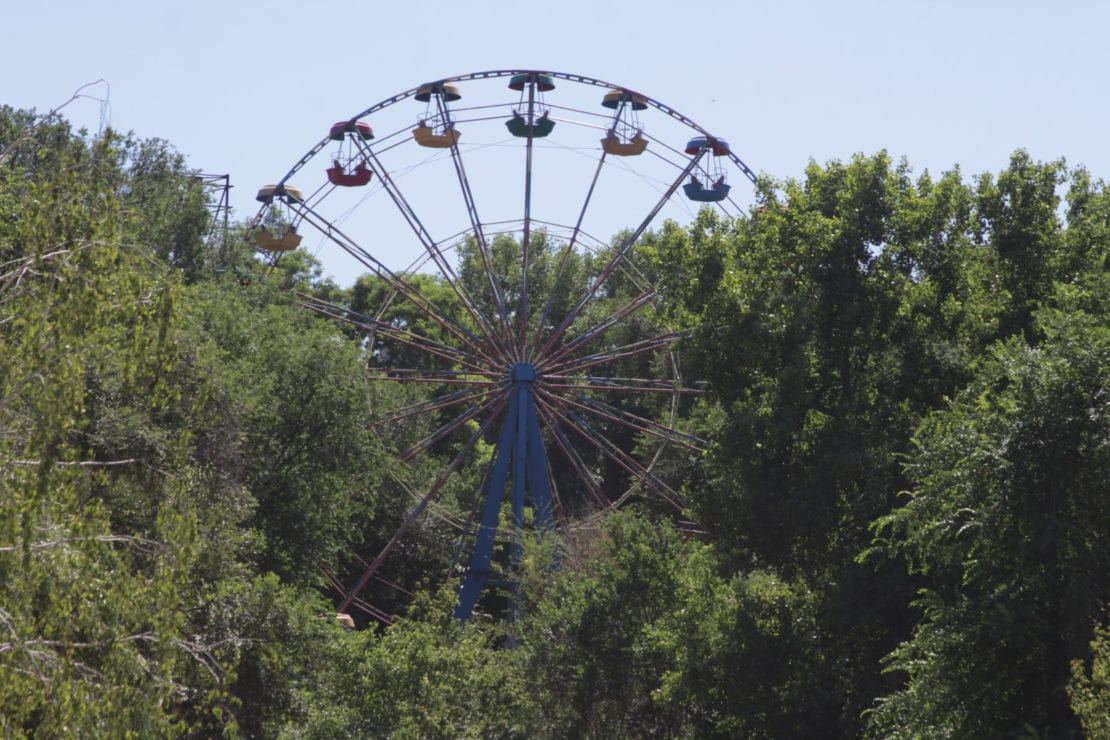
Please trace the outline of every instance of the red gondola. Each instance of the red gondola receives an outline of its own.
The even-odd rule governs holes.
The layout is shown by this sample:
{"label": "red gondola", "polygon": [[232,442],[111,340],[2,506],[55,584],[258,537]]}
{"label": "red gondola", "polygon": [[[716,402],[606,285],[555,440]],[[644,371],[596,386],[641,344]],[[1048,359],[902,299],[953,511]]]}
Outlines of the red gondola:
{"label": "red gondola", "polygon": [[372,171],[366,167],[365,163],[359,163],[352,172],[347,172],[338,161],[334,161],[333,167],[327,169],[327,175],[330,182],[338,186],[349,187],[363,186],[369,183],[372,177]]}

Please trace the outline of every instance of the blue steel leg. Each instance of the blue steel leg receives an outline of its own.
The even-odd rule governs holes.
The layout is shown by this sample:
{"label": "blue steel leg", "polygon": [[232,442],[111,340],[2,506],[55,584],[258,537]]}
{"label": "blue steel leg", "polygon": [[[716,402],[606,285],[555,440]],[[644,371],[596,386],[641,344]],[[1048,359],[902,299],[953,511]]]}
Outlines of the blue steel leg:
{"label": "blue steel leg", "polygon": [[[528,481],[528,468],[531,462],[527,452],[528,430],[526,425],[527,409],[532,405],[531,384],[521,383],[517,391],[518,407],[516,422],[512,476],[512,539],[510,547],[510,560],[513,572],[517,572],[523,556],[524,516],[524,507]],[[513,584],[509,608],[509,619],[514,622],[520,615],[520,605],[519,582]]]}
{"label": "blue steel leg", "polygon": [[512,515],[513,537],[510,551],[512,564],[515,570],[522,557],[522,536],[524,529],[524,513],[525,495],[528,481],[527,468],[531,461],[527,454],[527,442],[528,438],[526,425],[527,409],[532,405],[531,386],[521,382],[515,393],[517,412],[515,420],[512,474]]}
{"label": "blue steel leg", "polygon": [[491,473],[481,520],[470,562],[460,590],[459,602],[455,611],[455,618],[463,623],[468,619],[483,590],[489,575],[499,516],[511,459],[517,418],[520,412],[517,393],[512,395],[498,444],[495,462]]}
{"label": "blue steel leg", "polygon": [[528,434],[528,451],[529,455],[528,472],[528,486],[535,513],[535,521],[537,528],[543,531],[550,531],[554,526],[554,519],[550,480],[546,465],[547,458],[540,431],[534,399],[530,395],[524,413]]}
{"label": "blue steel leg", "polygon": [[[526,363],[520,363],[513,368],[510,378],[514,381],[489,480],[480,525],[468,569],[464,578],[455,615],[461,623],[469,618],[489,579],[501,507],[508,481],[511,476],[511,503],[513,538],[510,548],[510,562],[514,568],[519,566],[523,552],[524,512],[526,499],[530,498],[534,509],[536,527],[544,532],[554,528],[553,503],[545,449],[543,444],[534,395],[535,368]],[[519,610],[519,604],[515,602],[511,608],[515,617]]]}

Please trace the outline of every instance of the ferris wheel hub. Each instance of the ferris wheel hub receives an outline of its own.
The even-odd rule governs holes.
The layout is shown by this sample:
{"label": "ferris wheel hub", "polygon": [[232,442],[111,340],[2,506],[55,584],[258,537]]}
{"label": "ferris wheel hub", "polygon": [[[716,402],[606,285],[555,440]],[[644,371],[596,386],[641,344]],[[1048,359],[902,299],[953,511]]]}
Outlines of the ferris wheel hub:
{"label": "ferris wheel hub", "polygon": [[536,381],[539,375],[534,364],[527,362],[521,362],[513,365],[510,371],[510,379],[515,382],[522,382],[531,383]]}

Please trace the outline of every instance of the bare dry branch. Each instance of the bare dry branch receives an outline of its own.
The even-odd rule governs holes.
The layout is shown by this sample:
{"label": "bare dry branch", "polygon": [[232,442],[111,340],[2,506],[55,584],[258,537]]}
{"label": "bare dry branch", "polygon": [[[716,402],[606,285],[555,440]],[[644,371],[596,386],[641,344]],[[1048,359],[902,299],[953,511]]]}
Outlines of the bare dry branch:
{"label": "bare dry branch", "polygon": [[[62,467],[108,467],[128,465],[138,463],[140,459],[134,458],[109,461],[79,461],[73,462],[55,461],[51,464]],[[17,466],[37,466],[42,464],[42,461],[36,460],[11,460],[11,464]]]}
{"label": "bare dry branch", "polygon": [[87,97],[83,91],[98,84],[107,84],[106,80],[101,78],[81,86],[64,102],[44,114],[25,131],[22,136],[18,137],[0,152],[0,164],[10,157],[17,147],[21,145],[30,138],[41,126],[57,117],[61,111],[76,100]]}
{"label": "bare dry branch", "polygon": [[[85,541],[137,543],[145,548],[156,549],[163,547],[163,543],[136,536],[113,534],[92,537],[70,538],[33,543],[29,546],[29,550],[37,550],[48,549],[71,543]],[[0,546],[0,553],[18,552],[24,548],[16,546]]]}

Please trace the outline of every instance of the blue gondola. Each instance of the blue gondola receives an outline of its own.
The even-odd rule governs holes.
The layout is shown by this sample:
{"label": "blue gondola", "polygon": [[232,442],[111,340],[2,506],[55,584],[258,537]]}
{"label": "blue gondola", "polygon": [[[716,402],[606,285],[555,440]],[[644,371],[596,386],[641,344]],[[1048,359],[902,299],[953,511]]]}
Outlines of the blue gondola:
{"label": "blue gondola", "polygon": [[[726,199],[731,188],[725,181],[725,175],[724,168],[718,162],[711,165],[700,164],[699,170],[713,179],[713,184],[710,188],[703,185],[696,175],[691,175],[691,181],[683,186],[684,192],[689,199],[698,202],[718,202]],[[688,141],[684,150],[686,154],[694,155],[703,154],[710,155],[714,158],[730,155],[730,150],[727,141],[713,137],[698,136],[693,138]]]}
{"label": "blue gondola", "polygon": [[687,142],[685,149],[685,153],[693,155],[706,148],[715,156],[724,156],[730,154],[730,149],[727,140],[710,137],[694,137]]}
{"label": "blue gondola", "polygon": [[712,186],[707,188],[694,176],[690,182],[684,185],[683,188],[686,196],[691,200],[699,202],[717,202],[723,200],[728,196],[731,186],[724,182],[722,178],[715,182]]}

